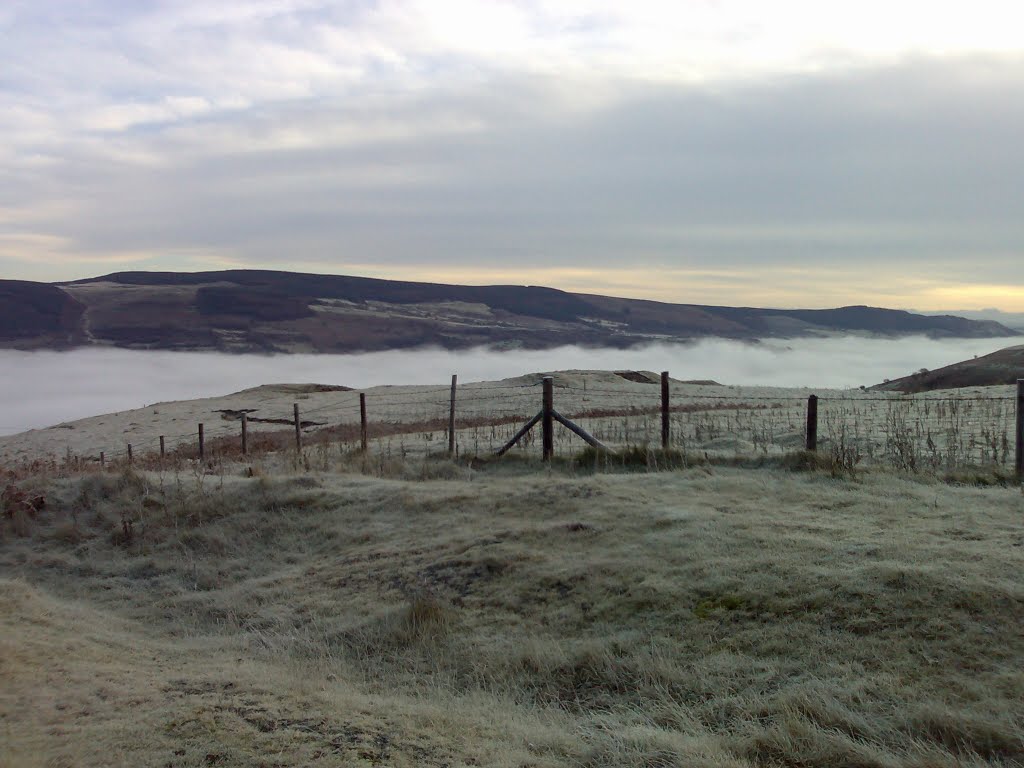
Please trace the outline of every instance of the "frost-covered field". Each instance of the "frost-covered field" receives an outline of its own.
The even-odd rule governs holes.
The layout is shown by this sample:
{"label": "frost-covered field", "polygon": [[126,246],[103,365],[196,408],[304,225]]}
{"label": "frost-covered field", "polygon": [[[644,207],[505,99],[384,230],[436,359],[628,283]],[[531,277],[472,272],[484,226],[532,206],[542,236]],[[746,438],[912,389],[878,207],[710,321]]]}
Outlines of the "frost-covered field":
{"label": "frost-covered field", "polygon": [[1010,344],[1024,344],[1024,338],[986,339],[877,338],[840,336],[816,339],[765,340],[755,343],[709,338],[689,344],[658,344],[632,349],[597,349],[572,346],[543,350],[477,348],[458,352],[429,348],[349,355],[242,355],[88,348],[65,352],[23,352],[0,349],[0,436],[101,414],[140,408],[145,404],[210,397],[276,382],[310,382],[364,388],[393,384],[443,386],[456,373],[462,382],[502,380],[530,371],[578,369],[670,371],[675,378],[713,380],[732,385],[854,389],[912,373],[922,367],[932,369],[995,351]]}
{"label": "frost-covered field", "polygon": [[[901,469],[952,469],[970,466],[1009,467],[1013,460],[1014,399],[1012,387],[968,388],[905,396],[896,393],[846,390],[719,386],[673,380],[671,387],[671,448],[687,455],[720,459],[777,456],[804,446],[807,398],[812,393],[819,397],[819,444],[822,454],[846,466],[888,465]],[[359,445],[359,392],[314,386],[268,385],[217,398],[161,403],[139,409],[103,415],[0,438],[0,461],[12,466],[41,459],[64,461],[69,454],[88,463],[125,458],[130,443],[136,458],[154,454],[163,435],[169,451],[185,459],[196,456],[198,425],[202,422],[210,456],[239,451],[242,413],[247,413],[254,450],[288,445],[295,404],[299,406],[305,444],[324,462]],[[612,449],[652,449],[661,445],[660,389],[656,372],[572,371],[554,372],[554,406]],[[421,457],[448,450],[449,386],[377,386],[365,390],[371,452],[389,458]],[[494,381],[462,384],[456,392],[456,444],[461,457],[489,457],[541,409],[541,373]],[[556,455],[575,457],[585,445],[559,425],[555,434]],[[531,455],[539,452],[538,428],[514,451]],[[259,436],[273,435],[275,440],[260,442]]]}
{"label": "frost-covered field", "polygon": [[22,510],[0,520],[0,765],[307,766],[890,766],[1011,766],[1024,762],[1024,498],[1016,487],[956,487],[877,471],[842,480],[825,473],[705,466],[670,472],[583,474],[560,463],[542,473],[532,460],[490,464],[481,471],[440,459],[375,462],[376,477],[336,466],[329,472],[289,472],[282,457],[266,456],[206,469],[185,462],[168,471],[90,473],[70,478],[35,476],[17,480],[23,490],[48,502],[33,518]]}

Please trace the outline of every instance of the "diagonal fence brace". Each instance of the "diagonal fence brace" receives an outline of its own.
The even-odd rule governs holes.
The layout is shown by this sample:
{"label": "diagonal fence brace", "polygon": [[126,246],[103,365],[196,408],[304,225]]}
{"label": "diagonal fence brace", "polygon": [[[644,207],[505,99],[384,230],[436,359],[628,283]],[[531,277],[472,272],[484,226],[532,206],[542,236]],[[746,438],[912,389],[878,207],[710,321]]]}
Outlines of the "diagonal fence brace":
{"label": "diagonal fence brace", "polygon": [[518,431],[514,437],[510,440],[496,452],[496,456],[501,456],[518,443],[536,424],[540,422],[543,416],[543,410],[534,417],[522,428]]}
{"label": "diagonal fence brace", "polygon": [[593,447],[599,450],[608,451],[609,449],[602,443],[587,432],[582,428],[567,418],[563,416],[557,411],[552,408],[552,414],[553,418]]}

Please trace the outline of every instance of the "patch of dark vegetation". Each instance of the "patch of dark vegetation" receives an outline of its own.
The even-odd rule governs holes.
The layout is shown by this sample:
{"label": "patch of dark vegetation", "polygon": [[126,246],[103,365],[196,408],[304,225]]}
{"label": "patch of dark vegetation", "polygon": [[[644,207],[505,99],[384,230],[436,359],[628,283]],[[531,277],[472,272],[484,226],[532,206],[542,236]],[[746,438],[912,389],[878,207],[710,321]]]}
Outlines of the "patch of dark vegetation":
{"label": "patch of dark vegetation", "polygon": [[[265,418],[250,416],[248,414],[256,412],[256,409],[247,409],[240,411],[235,411],[228,409],[223,409],[218,411],[224,420],[231,421],[240,421],[243,414],[247,415],[247,421],[251,423],[260,423],[286,425],[293,425],[295,420],[283,418]],[[303,429],[326,426],[326,422],[319,422],[307,420],[300,420],[300,427]]]}
{"label": "patch of dark vegetation", "polygon": [[700,600],[693,610],[694,615],[699,619],[704,620],[713,616],[716,612],[723,611],[729,612],[742,610],[748,608],[750,602],[741,596],[733,594],[720,594]]}
{"label": "patch of dark vegetation", "polygon": [[572,533],[595,532],[596,530],[594,526],[583,522],[574,521],[574,522],[569,523],[564,526],[565,530]]}
{"label": "patch of dark vegetation", "polygon": [[493,557],[485,557],[480,559],[456,558],[444,560],[427,566],[417,575],[420,580],[434,589],[442,589],[446,592],[462,598],[466,597],[479,582],[492,580],[503,574],[509,569],[510,563]]}
{"label": "patch of dark vegetation", "polygon": [[1019,485],[1021,481],[1012,470],[1000,467],[967,467],[954,470],[949,470],[941,475],[941,479],[946,483],[958,485],[985,486],[1013,487]]}
{"label": "patch of dark vegetation", "polygon": [[815,451],[800,450],[792,453],[785,454],[781,460],[782,467],[793,472],[816,472],[829,471],[832,467],[832,462],[829,456],[823,453]]}
{"label": "patch of dark vegetation", "polygon": [[690,466],[694,463],[699,463],[699,459],[692,460],[684,452],[674,449],[665,450],[643,446],[633,446],[617,451],[603,450],[588,446],[575,456],[574,460],[581,469],[591,468],[595,471],[605,471],[619,469],[627,471],[652,471],[666,469],[676,469]]}
{"label": "patch of dark vegetation", "polygon": [[198,347],[217,348],[219,343],[217,335],[212,329],[187,327],[172,325],[163,325],[143,326],[109,326],[94,330],[94,335],[116,345],[129,348],[154,349],[171,349],[190,350]]}
{"label": "patch of dark vegetation", "polygon": [[81,319],[85,308],[82,304],[60,288],[45,284],[26,281],[0,280],[0,342],[39,342],[39,346],[51,345],[56,348],[73,346],[85,340],[81,325]]}
{"label": "patch of dark vegetation", "polygon": [[310,308],[308,299],[273,290],[262,290],[249,287],[230,287],[213,286],[199,288],[196,297],[197,307],[200,313],[205,316],[226,315],[243,317],[253,321],[268,322],[292,320],[315,316],[315,312]]}
{"label": "patch of dark vegetation", "polygon": [[655,380],[643,373],[636,371],[615,371],[615,374],[624,379],[631,382],[647,384],[653,384],[657,383]]}

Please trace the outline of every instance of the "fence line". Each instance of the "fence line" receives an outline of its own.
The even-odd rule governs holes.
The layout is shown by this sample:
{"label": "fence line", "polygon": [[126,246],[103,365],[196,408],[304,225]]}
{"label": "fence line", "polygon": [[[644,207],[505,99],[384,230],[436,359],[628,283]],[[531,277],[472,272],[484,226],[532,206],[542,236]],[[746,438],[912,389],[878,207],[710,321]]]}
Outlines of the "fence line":
{"label": "fence line", "polygon": [[[210,430],[203,423],[186,433],[159,436],[159,462],[286,450],[288,433],[293,433],[294,451],[337,443],[339,450],[382,451],[410,454],[489,455],[515,448],[522,453],[534,453],[538,442],[524,425],[537,411],[542,459],[580,452],[580,436],[602,449],[645,448],[711,457],[775,456],[800,450],[816,451],[846,465],[884,464],[911,471],[979,466],[1007,467],[1024,477],[1024,379],[1018,380],[1016,396],[874,395],[757,395],[686,392],[663,371],[659,388],[652,392],[571,385],[548,376],[533,383],[459,387],[454,374],[450,386],[413,391],[342,392],[342,400],[302,411],[298,402],[287,417],[253,417],[248,410],[220,412],[227,423]],[[66,454],[65,467],[80,468],[155,460],[154,450],[144,450],[137,439],[120,447],[101,446]],[[58,467],[55,456],[36,462]]]}

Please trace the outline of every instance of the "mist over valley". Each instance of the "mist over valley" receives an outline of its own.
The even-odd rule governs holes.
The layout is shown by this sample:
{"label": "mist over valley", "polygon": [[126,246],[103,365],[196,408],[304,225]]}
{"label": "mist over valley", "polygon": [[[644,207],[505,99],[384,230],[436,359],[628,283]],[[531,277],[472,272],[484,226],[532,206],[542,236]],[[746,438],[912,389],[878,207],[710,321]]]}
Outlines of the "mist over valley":
{"label": "mist over valley", "polygon": [[632,349],[594,349],[570,346],[546,350],[497,350],[485,348],[457,351],[433,348],[346,355],[250,355],[87,348],[64,352],[0,350],[0,364],[9,374],[0,380],[0,434],[7,435],[104,413],[132,409],[159,402],[217,396],[269,383],[319,383],[360,388],[381,385],[444,384],[456,373],[462,382],[495,380],[531,372],[579,369],[670,371],[674,379],[713,380],[724,385],[841,388],[869,386],[926,368],[931,369],[989,353],[1007,345],[1024,343],[1024,337],[992,339],[936,339],[921,337],[882,339],[847,336],[821,339],[774,340],[752,343],[710,338],[689,344],[658,344]]}

